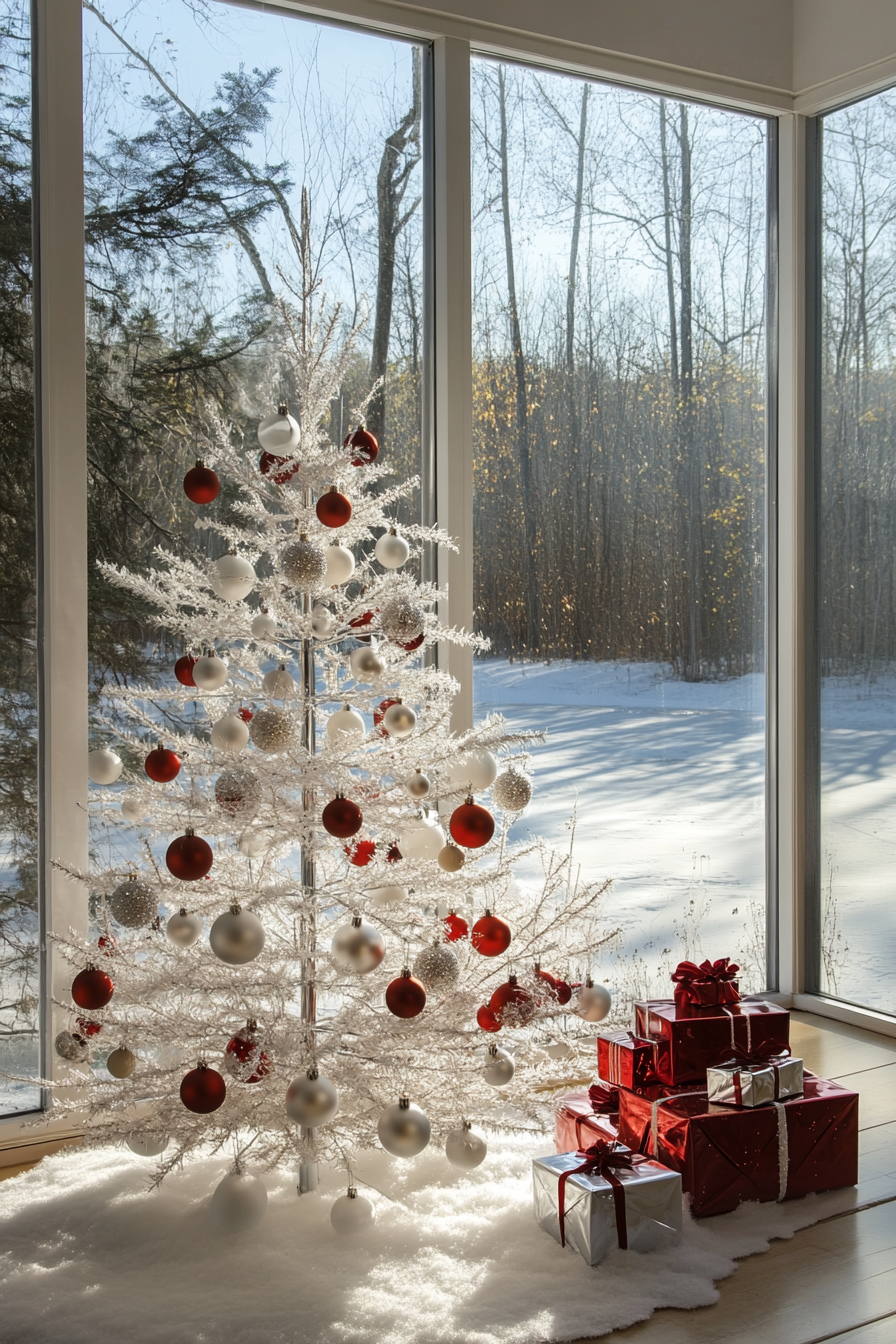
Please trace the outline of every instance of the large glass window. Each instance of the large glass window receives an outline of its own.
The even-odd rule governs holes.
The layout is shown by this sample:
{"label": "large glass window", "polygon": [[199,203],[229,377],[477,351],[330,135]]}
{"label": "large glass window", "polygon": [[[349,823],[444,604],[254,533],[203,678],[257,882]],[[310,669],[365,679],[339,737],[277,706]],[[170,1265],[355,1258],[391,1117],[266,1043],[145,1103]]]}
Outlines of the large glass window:
{"label": "large glass window", "polygon": [[567,823],[576,803],[575,852],[585,871],[614,879],[609,903],[643,990],[667,992],[669,963],[682,955],[733,956],[741,965],[744,988],[765,986],[766,363],[768,126],[765,120],[477,58],[473,66],[475,597],[477,627],[491,639],[491,652],[475,662],[476,709],[501,706],[516,726],[549,734],[532,752],[539,801],[536,822],[519,821],[569,847]]}
{"label": "large glass window", "polygon": [[818,537],[818,634],[821,686],[821,826],[818,988],[829,995],[893,1013],[892,967],[896,961],[896,926],[892,890],[896,837],[896,390],[896,92],[891,90],[826,116],[822,122],[821,235],[822,254],[820,471]]}

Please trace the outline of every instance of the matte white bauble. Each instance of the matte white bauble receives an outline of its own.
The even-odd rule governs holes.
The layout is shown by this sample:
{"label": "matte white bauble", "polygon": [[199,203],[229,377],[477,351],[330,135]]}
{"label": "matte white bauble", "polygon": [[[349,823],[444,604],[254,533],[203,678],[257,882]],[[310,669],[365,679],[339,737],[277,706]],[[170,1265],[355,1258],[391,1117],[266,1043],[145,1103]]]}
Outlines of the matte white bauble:
{"label": "matte white bauble", "polygon": [[148,1133],[144,1134],[131,1134],[126,1139],[127,1147],[138,1156],[149,1157],[157,1156],[166,1150],[170,1141],[168,1135]]}
{"label": "matte white bauble", "polygon": [[383,725],[390,736],[399,739],[409,736],[414,730],[417,720],[416,712],[409,706],[398,700],[386,710],[383,720]]}
{"label": "matte white bauble", "polygon": [[396,885],[384,885],[369,889],[367,894],[372,904],[376,906],[386,906],[396,904],[407,899],[408,891],[407,887]]}
{"label": "matte white bauble", "polygon": [[397,1104],[389,1107],[381,1113],[378,1124],[378,1137],[383,1148],[392,1155],[404,1158],[416,1156],[428,1145],[431,1135],[430,1123],[424,1111],[403,1095]]}
{"label": "matte white bauble", "polygon": [[405,788],[407,792],[412,798],[419,799],[428,795],[431,785],[429,778],[418,769],[405,780]]}
{"label": "matte white bauble", "polygon": [[410,556],[410,549],[406,540],[397,534],[395,528],[391,530],[378,539],[375,548],[375,557],[385,569],[396,569],[402,566]]}
{"label": "matte white bauble", "polygon": [[262,611],[255,615],[251,623],[251,634],[256,639],[271,639],[275,637],[277,629],[276,621],[269,613]]}
{"label": "matte white bauble", "polygon": [[359,682],[371,683],[376,681],[382,674],[384,670],[384,665],[375,648],[361,645],[350,653],[349,662],[351,673],[354,679]]}
{"label": "matte white bauble", "polygon": [[213,724],[210,736],[212,745],[218,750],[229,752],[238,752],[248,744],[249,738],[249,726],[243,719],[236,715],[225,715]]}
{"label": "matte white bauble", "polygon": [[146,814],[146,807],[136,794],[128,793],[123,799],[121,803],[121,812],[125,819],[133,824],[137,824],[143,820]]}
{"label": "matte white bauble", "polygon": [[243,965],[255,959],[263,949],[265,941],[264,927],[258,917],[234,904],[230,909],[215,920],[210,930],[209,939],[212,950],[219,959],[230,965]]}
{"label": "matte white bauble", "polygon": [[254,830],[247,830],[240,835],[237,844],[238,851],[247,858],[257,858],[264,854],[268,847],[268,841],[262,832]]}
{"label": "matte white bauble", "polygon": [[546,1053],[551,1059],[560,1060],[568,1057],[574,1053],[573,1048],[567,1041],[560,1041],[549,1044],[546,1048]]}
{"label": "matte white bauble", "polygon": [[382,961],[385,954],[385,946],[382,936],[375,927],[356,915],[349,924],[341,927],[332,938],[331,953],[335,959],[358,974],[366,974],[376,969]]}
{"label": "matte white bauble", "polygon": [[98,785],[111,785],[121,776],[123,769],[123,763],[120,757],[110,749],[106,747],[92,751],[88,754],[87,769],[88,777],[91,782]]}
{"label": "matte white bauble", "polygon": [[489,1047],[483,1072],[485,1082],[491,1086],[497,1088],[507,1086],[514,1076],[515,1066],[512,1056],[505,1050],[500,1047],[493,1045]]}
{"label": "matte white bauble", "polygon": [[166,925],[166,933],[169,940],[176,945],[183,947],[189,947],[196,943],[202,932],[202,922],[199,916],[183,908],[170,917]]}
{"label": "matte white bauble", "polygon": [[610,1012],[612,1000],[609,990],[601,984],[593,984],[589,979],[581,987],[578,992],[574,1009],[578,1016],[589,1022],[599,1022],[605,1019]]}
{"label": "matte white bauble", "polygon": [[276,699],[287,699],[293,697],[296,691],[296,684],[294,678],[285,668],[285,664],[281,663],[278,668],[268,671],[263,678],[263,689],[265,693]]}
{"label": "matte white bauble", "polygon": [[334,1230],[341,1236],[351,1236],[365,1232],[373,1226],[376,1220],[376,1210],[374,1204],[363,1195],[359,1195],[355,1187],[350,1187],[346,1194],[336,1199],[331,1207],[330,1218]]}
{"label": "matte white bauble", "polygon": [[335,633],[338,624],[335,616],[326,606],[318,605],[313,608],[311,622],[313,635],[319,639],[328,639]]}
{"label": "matte white bauble", "polygon": [[327,721],[326,730],[328,740],[335,745],[345,747],[351,742],[359,740],[365,736],[366,728],[363,717],[346,703],[343,708],[333,713]]}
{"label": "matte white bauble", "polygon": [[256,575],[253,565],[242,556],[235,554],[229,554],[219,558],[215,563],[216,574],[211,580],[211,585],[216,594],[223,599],[231,601],[242,600],[248,595],[256,581]]}
{"label": "matte white bauble", "polygon": [[285,1104],[288,1117],[296,1123],[306,1128],[313,1128],[327,1123],[335,1117],[339,1108],[339,1093],[330,1079],[319,1074],[314,1067],[303,1076],[299,1076],[291,1082],[287,1091]]}
{"label": "matte white bauble", "polygon": [[350,580],[355,570],[355,561],[352,552],[342,545],[332,545],[325,548],[327,567],[323,582],[327,586],[343,585]]}
{"label": "matte white bauble", "polygon": [[420,818],[413,821],[405,827],[398,839],[399,848],[404,858],[423,860],[437,860],[442,849],[446,842],[446,836],[440,825]]}
{"label": "matte white bauble", "polygon": [[193,666],[192,671],[195,685],[202,690],[217,690],[226,683],[228,675],[228,668],[226,663],[212,651],[200,657]]}
{"label": "matte white bauble", "polygon": [[498,774],[498,761],[491,751],[483,751],[467,755],[450,768],[448,775],[451,782],[465,786],[473,793],[480,793],[492,786]]}
{"label": "matte white bauble", "polygon": [[244,1171],[235,1171],[224,1177],[214,1191],[211,1201],[211,1210],[219,1224],[228,1232],[245,1231],[257,1225],[265,1215],[268,1198],[266,1187],[259,1178]]}
{"label": "matte white bauble", "polygon": [[300,443],[301,429],[299,422],[288,411],[284,402],[280,404],[278,411],[263,418],[259,424],[257,434],[259,444],[267,452],[283,455],[286,451],[296,449]]}
{"label": "matte white bauble", "polygon": [[473,1129],[469,1121],[464,1121],[461,1127],[453,1130],[447,1136],[445,1147],[446,1156],[450,1164],[462,1170],[472,1170],[480,1166],[487,1154],[487,1143],[484,1135]]}

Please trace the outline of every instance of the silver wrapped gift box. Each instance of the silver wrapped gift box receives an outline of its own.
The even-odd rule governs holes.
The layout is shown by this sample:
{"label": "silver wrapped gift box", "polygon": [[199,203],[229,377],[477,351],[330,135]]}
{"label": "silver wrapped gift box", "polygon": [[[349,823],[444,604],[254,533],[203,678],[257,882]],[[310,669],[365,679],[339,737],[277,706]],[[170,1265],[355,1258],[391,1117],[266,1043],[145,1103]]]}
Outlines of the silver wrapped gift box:
{"label": "silver wrapped gift box", "polygon": [[[564,1196],[564,1235],[561,1239],[559,1189],[561,1175],[582,1165],[583,1153],[572,1152],[533,1159],[534,1209],[537,1223],[559,1242],[577,1250],[589,1265],[596,1265],[612,1250],[627,1241],[627,1249],[644,1253],[673,1244],[681,1233],[682,1223],[681,1176],[655,1161],[635,1156],[632,1169],[615,1169],[612,1174],[621,1187],[621,1200],[612,1181],[595,1172],[571,1174],[566,1178]],[[620,1236],[619,1216],[624,1217],[624,1237]]]}
{"label": "silver wrapped gift box", "polygon": [[803,1060],[788,1056],[780,1056],[757,1065],[735,1061],[730,1061],[707,1070],[707,1089],[709,1102],[753,1108],[788,1098],[802,1095],[804,1090]]}

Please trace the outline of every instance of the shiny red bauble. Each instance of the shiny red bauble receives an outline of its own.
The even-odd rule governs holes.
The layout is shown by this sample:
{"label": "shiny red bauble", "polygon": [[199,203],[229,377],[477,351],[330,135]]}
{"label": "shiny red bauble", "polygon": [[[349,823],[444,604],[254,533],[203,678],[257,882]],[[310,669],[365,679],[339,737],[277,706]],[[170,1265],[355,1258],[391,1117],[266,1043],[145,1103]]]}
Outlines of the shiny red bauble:
{"label": "shiny red bauble", "polygon": [[[256,1031],[249,1026],[234,1036],[228,1043],[224,1052],[239,1064],[247,1064],[254,1065],[254,1070],[250,1076],[240,1079],[250,1084],[260,1081],[271,1072],[272,1062],[268,1054],[259,1048]],[[228,1071],[233,1072],[228,1065]]]}
{"label": "shiny red bauble", "polygon": [[355,630],[364,629],[372,625],[376,612],[372,610],[368,610],[349,621],[349,627]]}
{"label": "shiny red bauble", "polygon": [[501,1023],[489,1005],[482,1005],[477,1012],[477,1022],[480,1028],[489,1032],[497,1032],[501,1030]]}
{"label": "shiny red bauble", "polygon": [[176,662],[174,668],[174,673],[177,680],[181,685],[190,688],[195,688],[196,684],[193,677],[193,668],[198,660],[197,658],[190,655],[183,655]]}
{"label": "shiny red bauble", "polygon": [[220,482],[216,473],[198,460],[196,465],[186,473],[183,483],[184,492],[191,501],[198,505],[204,505],[210,503],[218,496],[220,489]]}
{"label": "shiny red bauble", "polygon": [[84,1017],[78,1017],[77,1022],[79,1033],[83,1036],[88,1038],[94,1036],[102,1031],[103,1024]]}
{"label": "shiny red bauble", "polygon": [[97,946],[102,949],[104,956],[113,956],[117,948],[118,940],[113,934],[106,932],[98,938]]}
{"label": "shiny red bauble", "polygon": [[333,487],[318,499],[315,508],[318,519],[325,526],[331,529],[335,529],[343,526],[352,518],[352,505],[348,497]]}
{"label": "shiny red bauble", "polygon": [[184,835],[174,840],[169,846],[166,853],[166,865],[173,876],[183,881],[194,881],[205,877],[210,871],[213,864],[213,851],[207,842],[193,833],[189,827]]}
{"label": "shiny red bauble", "polygon": [[506,983],[498,987],[492,995],[488,1006],[502,1025],[515,1026],[522,1026],[527,1024],[535,1014],[536,1005],[531,993],[518,984],[516,976],[511,975]]}
{"label": "shiny red bauble", "polygon": [[384,721],[385,715],[388,709],[400,702],[396,699],[384,699],[373,712],[373,720],[374,728],[378,730],[380,734],[385,737],[389,736],[388,730],[384,727]]}
{"label": "shiny red bauble", "polygon": [[352,458],[352,465],[358,467],[371,464],[377,457],[379,450],[378,439],[361,425],[343,441],[345,447],[351,446],[355,451]]}
{"label": "shiny red bauble", "polygon": [[181,760],[172,750],[159,746],[146,755],[144,766],[145,772],[149,778],[158,783],[167,783],[175,779],[181,768]]}
{"label": "shiny red bauble", "polygon": [[452,814],[449,824],[450,834],[456,843],[466,848],[479,848],[488,843],[494,834],[495,826],[494,819],[487,809],[473,802],[472,798],[468,798],[466,802],[457,807]]}
{"label": "shiny red bauble", "polygon": [[403,856],[397,844],[393,843],[389,848],[386,854],[386,862],[393,863],[403,860]]}
{"label": "shiny red bauble", "polygon": [[88,967],[76,976],[71,987],[71,995],[74,1002],[79,1008],[88,1011],[96,1011],[106,1006],[113,996],[114,985],[110,976],[97,968]]}
{"label": "shiny red bauble", "polygon": [[[300,468],[300,463],[288,457],[274,455],[263,451],[259,460],[259,470],[262,475],[268,477],[278,485],[282,485],[288,483]],[[283,467],[288,463],[292,463],[284,470],[276,470]]]}
{"label": "shiny red bauble", "polygon": [[422,631],[416,638],[409,642],[400,645],[405,651],[412,652],[419,648],[423,643],[425,635]]}
{"label": "shiny red bauble", "polygon": [[187,1109],[198,1114],[208,1114],[218,1109],[226,1098],[226,1087],[224,1079],[220,1073],[201,1062],[198,1067],[187,1073],[180,1084],[180,1098]]}
{"label": "shiny red bauble", "polygon": [[450,911],[443,921],[443,926],[445,933],[445,939],[449,942],[457,941],[468,936],[469,929],[468,922],[453,911]]}
{"label": "shiny red bauble", "polygon": [[554,985],[554,990],[558,1004],[564,1006],[570,1002],[572,995],[572,987],[566,982],[562,980],[556,979]]}
{"label": "shiny red bauble", "polygon": [[352,837],[360,830],[363,819],[361,809],[353,802],[340,796],[330,801],[324,808],[321,819],[324,828],[330,834],[337,838],[346,839]]}
{"label": "shiny red bauble", "polygon": [[406,969],[400,976],[391,981],[385,992],[386,1005],[391,1013],[400,1018],[408,1019],[417,1016],[425,1006],[427,996],[425,986]]}
{"label": "shiny red bauble", "polygon": [[493,915],[487,910],[484,916],[474,924],[471,935],[471,942],[476,951],[485,956],[490,957],[501,955],[509,947],[512,937],[509,925],[503,920]]}
{"label": "shiny red bauble", "polygon": [[251,722],[254,716],[253,711],[241,706],[238,711],[238,715],[243,721],[247,723]]}
{"label": "shiny red bauble", "polygon": [[344,846],[344,851],[347,855],[351,864],[360,867],[367,866],[372,860],[375,854],[376,844],[372,839],[362,839],[351,845]]}

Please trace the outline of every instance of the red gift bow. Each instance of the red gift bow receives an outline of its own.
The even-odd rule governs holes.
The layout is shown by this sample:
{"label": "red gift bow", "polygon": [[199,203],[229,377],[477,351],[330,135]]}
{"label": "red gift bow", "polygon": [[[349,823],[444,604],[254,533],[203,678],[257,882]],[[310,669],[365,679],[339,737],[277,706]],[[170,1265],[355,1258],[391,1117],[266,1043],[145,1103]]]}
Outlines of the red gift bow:
{"label": "red gift bow", "polygon": [[726,957],[712,962],[707,959],[699,965],[689,961],[681,962],[671,976],[672,981],[676,984],[675,997],[687,1004],[712,1006],[738,1003],[741,995],[732,983],[740,968]]}
{"label": "red gift bow", "polygon": [[608,1115],[619,1111],[620,1107],[619,1096],[619,1088],[598,1084],[594,1084],[589,1087],[588,1093],[593,1112]]}
{"label": "red gift bow", "polygon": [[580,1165],[562,1173],[559,1178],[558,1201],[561,1247],[565,1247],[565,1189],[567,1180],[574,1174],[597,1174],[605,1179],[611,1185],[613,1192],[618,1244],[620,1249],[628,1249],[625,1195],[623,1184],[612,1168],[631,1169],[648,1159],[600,1140],[588,1149],[578,1151],[576,1156],[585,1159]]}

